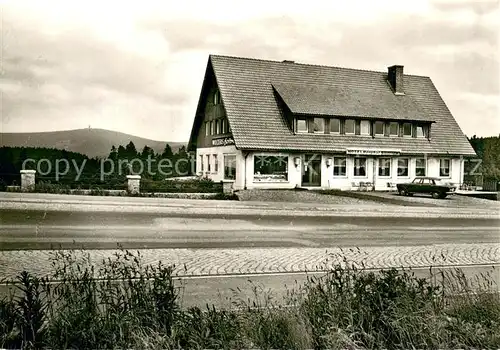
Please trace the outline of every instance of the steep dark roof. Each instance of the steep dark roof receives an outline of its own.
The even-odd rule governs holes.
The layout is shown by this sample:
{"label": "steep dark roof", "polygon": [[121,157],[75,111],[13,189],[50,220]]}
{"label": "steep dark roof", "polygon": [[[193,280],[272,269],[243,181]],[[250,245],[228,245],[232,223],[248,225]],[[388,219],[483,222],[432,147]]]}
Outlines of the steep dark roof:
{"label": "steep dark roof", "polygon": [[[343,151],[348,147],[370,147],[397,148],[406,153],[426,153],[476,155],[470,144],[448,109],[430,78],[421,76],[404,75],[405,96],[395,96],[387,82],[387,73],[352,69],[215,55],[211,55],[208,62],[213,68],[237,148],[242,149],[265,150],[313,151],[328,152]],[[273,85],[293,112],[344,115],[433,121],[431,139],[381,138],[326,134],[294,134],[282,114],[273,91]]]}

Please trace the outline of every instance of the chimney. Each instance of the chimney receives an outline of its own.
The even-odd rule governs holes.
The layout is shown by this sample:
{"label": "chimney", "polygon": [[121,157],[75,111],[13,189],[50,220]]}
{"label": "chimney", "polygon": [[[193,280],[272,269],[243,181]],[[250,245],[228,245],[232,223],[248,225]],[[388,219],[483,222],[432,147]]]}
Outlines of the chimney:
{"label": "chimney", "polygon": [[388,80],[393,90],[396,95],[404,95],[403,73],[403,66],[401,65],[394,65],[389,67],[388,68]]}

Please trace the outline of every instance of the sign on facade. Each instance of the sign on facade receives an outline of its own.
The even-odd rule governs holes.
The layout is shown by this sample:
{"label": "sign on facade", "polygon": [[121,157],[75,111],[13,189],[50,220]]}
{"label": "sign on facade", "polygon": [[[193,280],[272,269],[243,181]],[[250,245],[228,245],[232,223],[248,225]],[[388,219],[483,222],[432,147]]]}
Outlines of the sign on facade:
{"label": "sign on facade", "polygon": [[212,146],[219,146],[234,145],[235,143],[233,138],[231,137],[228,137],[224,138],[212,139]]}
{"label": "sign on facade", "polygon": [[351,155],[372,155],[381,156],[398,155],[400,154],[400,150],[386,150],[366,149],[346,149],[346,154]]}

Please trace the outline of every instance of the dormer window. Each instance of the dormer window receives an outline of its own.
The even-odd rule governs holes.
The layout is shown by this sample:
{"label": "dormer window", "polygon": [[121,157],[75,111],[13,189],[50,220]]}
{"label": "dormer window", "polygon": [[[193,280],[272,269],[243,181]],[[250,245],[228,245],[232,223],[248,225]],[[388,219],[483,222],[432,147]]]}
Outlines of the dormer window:
{"label": "dormer window", "polygon": [[355,121],[351,119],[347,119],[346,121],[345,119],[345,134],[355,134]]}
{"label": "dormer window", "polygon": [[412,124],[410,123],[404,123],[403,126],[403,136],[412,136]]}
{"label": "dormer window", "polygon": [[361,122],[360,120],[360,134],[363,135],[370,135],[370,121],[366,120],[362,120]]}
{"label": "dormer window", "polygon": [[384,135],[384,122],[378,121],[377,120],[374,124],[374,134],[377,135]]}
{"label": "dormer window", "polygon": [[314,131],[316,133],[324,133],[325,131],[325,123],[323,118],[315,118],[313,119]]}
{"label": "dormer window", "polygon": [[221,92],[217,89],[214,94],[214,105],[217,105],[221,103],[220,93]]}
{"label": "dormer window", "polygon": [[298,118],[296,122],[296,132],[299,133],[306,133],[308,132],[307,121],[305,118]]}
{"label": "dormer window", "polygon": [[330,119],[330,133],[339,134],[340,132],[340,119],[335,118],[331,118],[333,119]]}
{"label": "dormer window", "polygon": [[423,126],[417,126],[416,129],[416,137],[425,137],[425,131]]}
{"label": "dormer window", "polygon": [[389,135],[392,136],[396,136],[396,138],[399,134],[399,123],[397,122],[391,122],[389,125]]}

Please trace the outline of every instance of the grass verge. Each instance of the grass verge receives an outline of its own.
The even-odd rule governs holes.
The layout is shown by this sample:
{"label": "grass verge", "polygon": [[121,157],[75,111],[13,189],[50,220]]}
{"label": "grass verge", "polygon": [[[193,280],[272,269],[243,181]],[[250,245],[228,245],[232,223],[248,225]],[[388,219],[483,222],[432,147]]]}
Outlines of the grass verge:
{"label": "grass verge", "polygon": [[182,309],[181,290],[173,284],[175,266],[155,265],[143,265],[140,254],[122,250],[113,257],[99,262],[92,262],[88,255],[72,251],[54,251],[52,258],[54,274],[49,278],[59,280],[55,285],[47,278],[37,278],[26,272],[19,274],[16,293],[3,297],[0,303],[0,348],[139,348],[143,349],[204,348],[284,348],[288,349],[331,348],[500,348],[500,295],[487,292],[492,283],[484,276],[484,288],[474,292],[459,269],[452,276],[443,276],[439,283],[417,278],[410,271],[390,269],[377,272],[367,272],[345,261],[320,278],[310,277],[305,284],[290,291],[286,300],[278,304],[269,299],[262,290],[256,289],[254,300],[235,300],[233,308],[219,309],[212,306]]}

